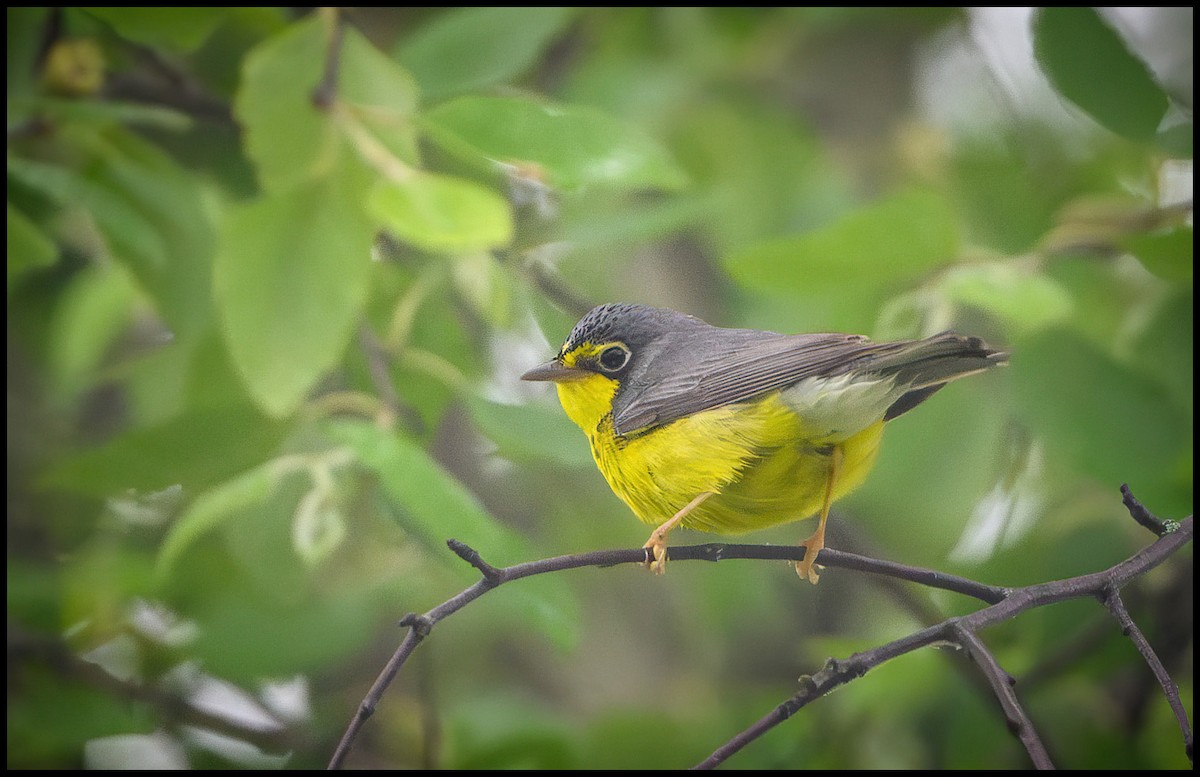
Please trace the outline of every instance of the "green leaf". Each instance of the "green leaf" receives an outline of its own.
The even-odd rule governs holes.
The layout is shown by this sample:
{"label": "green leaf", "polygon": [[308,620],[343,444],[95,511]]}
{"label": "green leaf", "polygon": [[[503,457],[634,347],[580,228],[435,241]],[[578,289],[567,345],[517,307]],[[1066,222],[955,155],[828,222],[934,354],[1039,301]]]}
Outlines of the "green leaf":
{"label": "green leaf", "polygon": [[1119,485],[1128,482],[1140,499],[1169,516],[1191,505],[1191,425],[1172,400],[1166,387],[1142,373],[1119,363],[1069,329],[1047,329],[1019,342],[1013,347],[1012,376],[1018,401],[1034,432],[1045,439],[1051,458],[1092,476],[1115,492]]}
{"label": "green leaf", "polygon": [[910,191],[853,212],[824,227],[806,233],[763,243],[728,256],[724,265],[735,280],[752,289],[770,292],[792,292],[822,313],[827,327],[861,331],[868,328],[882,301],[890,294],[898,292],[927,272],[954,259],[960,244],[958,220],[947,202],[930,192]]}
{"label": "green leaf", "polygon": [[72,278],[55,311],[49,358],[52,390],[57,400],[71,400],[98,381],[100,369],[113,346],[133,318],[137,299],[136,290],[127,274],[117,267],[91,266]]}
{"label": "green leaf", "polygon": [[337,89],[339,98],[352,108],[356,116],[384,146],[404,162],[415,166],[419,160],[416,120],[418,105],[418,88],[412,76],[350,27],[345,31]]}
{"label": "green leaf", "polygon": [[[1063,206],[1066,199],[1078,192],[1076,163],[1067,160],[1063,142],[1042,127],[1022,125],[1008,130],[1001,140],[989,135],[956,141],[949,162],[950,187],[973,243],[1010,256],[1026,252],[1054,225],[1054,216]],[[1036,164],[1027,157],[1028,153],[1035,153]]]}
{"label": "green leaf", "polygon": [[576,190],[592,186],[628,189],[650,188],[677,189],[685,183],[683,174],[663,147],[642,132],[598,110],[589,107],[548,103],[525,98],[472,96],[455,99],[432,110],[425,118],[425,126],[432,140],[450,152],[489,170],[518,168],[561,189]]}
{"label": "green leaf", "polygon": [[380,182],[371,194],[370,206],[386,227],[408,242],[429,251],[454,253],[503,247],[512,240],[513,225],[508,203],[492,191],[470,181],[443,175],[415,173],[404,180]]}
{"label": "green leaf", "polygon": [[1114,263],[1098,262],[1090,256],[1067,255],[1043,265],[1042,272],[1070,291],[1073,303],[1070,328],[1078,334],[1087,336],[1097,348],[1110,349],[1112,344],[1127,339],[1127,315],[1138,303],[1139,293],[1127,276]]}
{"label": "green leaf", "polygon": [[[463,392],[463,385],[483,376],[488,363],[485,344],[465,321],[459,306],[446,303],[453,292],[445,265],[437,262],[416,281],[408,269],[394,262],[376,262],[373,268],[371,321],[390,321],[385,339],[390,350],[401,349],[405,357],[391,360],[388,373],[403,403],[416,413],[407,420],[424,435],[432,436],[441,425],[440,419],[447,408],[459,400]],[[411,312],[404,316],[409,322],[398,326],[395,316],[398,303]],[[411,359],[414,352],[433,355],[429,360]],[[369,375],[363,372],[360,379],[369,380]],[[489,255],[484,255],[494,264],[496,260]],[[503,276],[503,269],[497,268],[495,272]],[[361,370],[369,366],[361,363]]]}
{"label": "green leaf", "polygon": [[52,123],[80,123],[93,125],[100,128],[121,124],[128,126],[139,126],[176,132],[184,131],[194,126],[193,119],[184,112],[161,106],[107,100],[97,101],[58,98],[41,96],[35,98],[9,101],[8,108],[10,113],[26,117],[36,116]]}
{"label": "green leaf", "polygon": [[244,129],[244,145],[246,152],[256,166],[261,184],[268,190],[284,189],[296,181],[312,176],[318,163],[335,157],[339,146],[336,131],[326,115],[317,110],[312,101],[312,91],[320,82],[328,32],[318,15],[314,14],[265,41],[248,54],[244,61],[241,85],[235,97],[234,112]]}
{"label": "green leaf", "polygon": [[346,174],[325,180],[315,180],[280,194],[271,195],[232,210],[222,233],[215,269],[216,300],[229,350],[235,364],[255,400],[271,415],[283,416],[293,412],[316,381],[340,359],[358,321],[367,293],[373,232],[360,206],[361,190]]}
{"label": "green leaf", "polygon": [[377,592],[350,588],[310,597],[285,606],[237,591],[226,590],[203,601],[204,611],[196,616],[201,626],[194,647],[195,654],[208,670],[221,677],[254,685],[264,677],[286,677],[299,673],[320,672],[323,667],[352,663],[378,631],[381,615]]}
{"label": "green leaf", "polygon": [[1158,147],[1170,156],[1179,159],[1191,160],[1193,156],[1194,130],[1194,125],[1191,120],[1177,122],[1163,128],[1158,132],[1157,141]]}
{"label": "green leaf", "polygon": [[171,527],[163,541],[156,564],[156,573],[160,580],[169,575],[185,552],[201,537],[220,526],[226,521],[236,517],[246,508],[261,504],[269,497],[278,477],[271,461],[241,474],[199,495],[179,517]]}
{"label": "green leaf", "polygon": [[[863,516],[887,517],[872,524],[871,531],[889,552],[909,563],[942,567],[973,508],[996,484],[999,452],[1007,450],[1009,418],[1005,406],[1005,394],[994,388],[1007,377],[1001,369],[953,383],[915,409],[888,423],[880,449],[879,461],[861,487],[846,498],[846,509]],[[913,521],[920,521],[921,532],[913,532]]]}
{"label": "green leaf", "polygon": [[1073,306],[1069,292],[1054,279],[1037,272],[1036,268],[1018,265],[1017,263],[993,263],[961,265],[950,269],[939,280],[939,288],[946,297],[956,303],[985,311],[1002,320],[1007,330],[1017,336],[1060,323],[1070,316]]}
{"label": "green leaf", "polygon": [[1172,282],[1191,284],[1193,277],[1193,227],[1185,225],[1181,225],[1168,230],[1154,233],[1128,235],[1121,240],[1121,245],[1136,257],[1146,268],[1159,277]]}
{"label": "green leaf", "polygon": [[61,567],[45,565],[38,560],[11,554],[6,567],[6,594],[7,616],[12,624],[20,624],[23,629],[50,634],[58,634],[66,621],[63,610],[67,600],[63,592],[64,583]]}
{"label": "green leaf", "polygon": [[[48,7],[8,7],[6,14],[6,30],[7,46],[6,67],[7,97],[9,101],[35,93],[41,62],[40,50],[45,46],[42,37],[48,15],[53,11]],[[8,116],[10,129],[14,124],[11,109]]]}
{"label": "green leaf", "polygon": [[126,266],[176,335],[186,338],[201,329],[208,319],[213,232],[195,180],[159,149],[120,127],[104,130],[75,126],[64,129],[61,135],[81,159],[75,169],[9,156],[8,173],[64,207],[81,206],[91,215],[114,259]]}
{"label": "green leaf", "polygon": [[443,12],[396,48],[396,59],[412,72],[427,97],[435,98],[462,92],[477,90],[508,81],[529,69],[553,39],[563,30],[574,14],[573,9],[558,7],[492,7],[488,8],[460,8]]}
{"label": "green leaf", "polygon": [[513,299],[514,281],[513,274],[504,267],[491,252],[480,251],[456,256],[453,261],[452,274],[455,287],[462,298],[483,321],[497,329],[509,329],[513,326],[514,310]]}
{"label": "green leaf", "polygon": [[[321,82],[331,33],[321,14],[313,14],[262,43],[246,57],[241,85],[235,98],[234,112],[245,129],[245,149],[257,168],[262,185],[271,192],[284,189],[299,181],[321,175],[338,163],[346,142],[328,112],[320,110],[313,102],[314,91]],[[337,74],[336,99],[348,106],[362,106],[360,121],[371,129],[381,143],[404,161],[413,162],[417,157],[415,131],[410,122],[417,103],[416,87],[410,75],[371,45],[353,26],[345,27]]]}
{"label": "green leaf", "polygon": [[[330,433],[335,440],[352,448],[361,463],[376,474],[385,493],[404,509],[410,521],[406,525],[432,548],[443,549],[447,539],[458,539],[474,547],[496,565],[512,563],[527,556],[530,550],[519,536],[498,523],[463,485],[433,460],[425,450],[413,442],[369,423],[341,422],[330,426]],[[447,550],[446,558],[453,559]]]}
{"label": "green leaf", "polygon": [[[445,765],[446,769],[471,771],[486,770],[546,770],[563,771],[582,768],[574,743],[580,731],[567,719],[540,703],[519,697],[502,698],[493,696],[486,699],[481,698],[470,704],[452,704],[443,709],[443,724],[456,744]],[[595,768],[595,762],[585,762],[588,768]],[[672,747],[670,755],[677,755]]]}
{"label": "green leaf", "polygon": [[[116,258],[126,264],[149,295],[176,335],[186,338],[202,328],[208,320],[214,232],[195,177],[175,164],[163,151],[124,130],[104,136],[107,142],[96,148],[97,160],[88,173],[104,200],[90,200],[88,204]],[[105,204],[126,203],[128,212],[110,211]],[[128,240],[132,230],[143,230],[143,239]]]}
{"label": "green leaf", "polygon": [[760,241],[826,222],[851,204],[842,173],[833,166],[812,132],[797,122],[793,114],[751,100],[735,99],[703,106],[694,121],[681,128],[676,144],[677,152],[690,173],[714,198],[711,216],[704,222],[723,255],[755,244]]}
{"label": "green leaf", "polygon": [[[496,521],[467,489],[415,443],[371,423],[344,421],[328,425],[330,437],[354,450],[360,463],[375,474],[385,494],[403,509],[408,519],[404,526],[435,550],[437,557],[456,564],[462,563],[445,546],[447,539],[457,539],[478,551],[489,564],[504,566],[529,560],[531,551],[527,542],[519,535]],[[518,582],[521,589],[496,599],[540,627],[561,646],[570,647],[576,640],[577,606],[567,589],[544,576]]]}
{"label": "green leaf", "polygon": [[[696,226],[711,226],[718,209],[713,206],[713,197],[681,195],[661,199],[625,198],[621,202],[607,203],[597,208],[593,198],[574,200],[564,204],[559,217],[563,236],[572,248],[572,255],[592,250],[602,253],[617,250],[634,242],[660,239]],[[607,271],[609,265],[605,265],[601,272]]]}
{"label": "green leaf", "polygon": [[106,689],[87,684],[69,673],[38,662],[23,662],[21,692],[15,693],[7,709],[7,728],[9,739],[21,743],[10,748],[7,761],[7,769],[45,770],[48,764],[82,764],[81,754],[89,741],[105,737],[127,734],[132,731],[150,731],[156,726],[149,706],[133,703]]}
{"label": "green leaf", "polygon": [[65,167],[24,158],[10,154],[7,159],[7,173],[12,179],[44,196],[57,205],[64,205],[78,198],[80,185],[74,171]]}
{"label": "green leaf", "polygon": [[1176,406],[1192,418],[1194,402],[1194,302],[1192,285],[1173,290],[1159,301],[1148,314],[1129,349],[1132,364],[1135,368],[1166,386],[1174,398]]}
{"label": "green leaf", "polygon": [[[312,466],[321,466],[317,458],[279,458],[268,464],[270,486],[264,493],[251,490],[240,500],[235,492],[223,507],[226,515],[210,527],[203,527],[170,568],[159,562],[160,596],[165,596],[181,615],[198,623],[200,634],[190,647],[210,670],[235,679],[286,675],[335,662],[364,643],[395,600],[382,598],[374,573],[329,576],[330,567],[310,568],[297,557],[292,540],[299,499],[315,485]],[[390,591],[407,595],[403,580]]]}
{"label": "green leaf", "polygon": [[216,27],[226,19],[231,9],[219,7],[82,7],[90,14],[105,21],[121,36],[131,41],[151,46],[157,46],[180,52],[186,52],[198,49]]}
{"label": "green leaf", "polygon": [[154,492],[179,483],[192,493],[243,470],[262,460],[279,442],[283,430],[246,405],[228,405],[189,411],[153,427],[130,431],[101,446],[65,457],[45,477],[44,484],[98,497],[111,497],[126,491]]}
{"label": "green leaf", "polygon": [[558,466],[589,469],[594,465],[586,440],[579,430],[566,416],[558,406],[540,402],[523,405],[508,405],[491,402],[481,398],[472,398],[468,405],[473,422],[485,435],[497,445],[499,454],[516,462],[543,465],[551,461]]}
{"label": "green leaf", "polygon": [[1132,54],[1118,34],[1090,7],[1047,7],[1037,10],[1033,23],[1035,56],[1046,75],[1061,94],[1111,131],[1133,140],[1144,141],[1153,139],[1169,105],[1169,100],[1143,61]]}
{"label": "green leaf", "polygon": [[9,203],[7,209],[7,243],[8,249],[7,282],[8,296],[11,298],[15,285],[27,271],[54,264],[58,258],[58,249],[52,240],[30,219],[26,215]]}

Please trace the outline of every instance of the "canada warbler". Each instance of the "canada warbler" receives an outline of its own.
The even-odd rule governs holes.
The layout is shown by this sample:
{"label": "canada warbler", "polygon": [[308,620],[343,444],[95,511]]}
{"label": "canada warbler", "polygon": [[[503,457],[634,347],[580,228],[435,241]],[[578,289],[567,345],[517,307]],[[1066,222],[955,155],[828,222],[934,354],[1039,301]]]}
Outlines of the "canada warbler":
{"label": "canada warbler", "polygon": [[722,533],[741,533],[820,514],[817,530],[802,543],[807,553],[795,566],[801,577],[817,583],[816,557],[824,544],[824,530],[831,503],[861,483],[874,463],[885,423],[918,405],[948,382],[1004,363],[1007,357],[977,339],[947,332],[921,340],[875,343],[863,336],[840,334],[786,334],[715,327],[687,314],[635,304],[602,304],[579,320],[554,359],[524,373],[523,380],[553,381],[566,414],[586,432],[596,463],[613,490],[645,524],[658,525],[645,545],[654,555],[649,567],[660,574],[665,568],[667,534],[677,526]]}

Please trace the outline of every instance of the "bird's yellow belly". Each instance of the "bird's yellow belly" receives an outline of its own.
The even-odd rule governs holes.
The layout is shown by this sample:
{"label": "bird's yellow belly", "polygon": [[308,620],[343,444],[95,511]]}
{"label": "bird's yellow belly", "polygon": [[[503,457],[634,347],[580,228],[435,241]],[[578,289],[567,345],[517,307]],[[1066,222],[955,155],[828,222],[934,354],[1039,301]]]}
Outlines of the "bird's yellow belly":
{"label": "bird's yellow belly", "polygon": [[863,481],[875,460],[883,425],[882,419],[847,438],[836,440],[815,440],[807,437],[800,418],[776,395],[754,402],[733,404],[689,416],[641,434],[620,438],[612,434],[611,415],[583,419],[582,406],[561,395],[565,409],[588,435],[596,463],[614,491],[644,523],[656,525],[669,518],[701,492],[715,493],[690,513],[681,524],[685,527],[720,533],[740,533],[807,518],[819,511],[824,500],[833,444],[842,446],[843,459],[833,491],[834,500],[844,495]]}

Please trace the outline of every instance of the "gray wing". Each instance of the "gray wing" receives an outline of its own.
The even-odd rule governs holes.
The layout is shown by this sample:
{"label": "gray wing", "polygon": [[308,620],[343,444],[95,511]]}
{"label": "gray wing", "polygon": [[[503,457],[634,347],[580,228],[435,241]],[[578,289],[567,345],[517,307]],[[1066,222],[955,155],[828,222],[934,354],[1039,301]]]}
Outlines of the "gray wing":
{"label": "gray wing", "polygon": [[639,364],[623,382],[613,405],[614,432],[621,435],[664,424],[696,412],[754,398],[810,377],[834,377],[854,370],[865,377],[878,376],[894,378],[897,390],[895,405],[906,405],[888,418],[912,407],[948,381],[1003,363],[1006,355],[990,349],[979,340],[946,332],[924,340],[875,343],[859,335],[831,334],[786,335],[756,331],[705,327],[697,330],[668,333],[647,347]]}

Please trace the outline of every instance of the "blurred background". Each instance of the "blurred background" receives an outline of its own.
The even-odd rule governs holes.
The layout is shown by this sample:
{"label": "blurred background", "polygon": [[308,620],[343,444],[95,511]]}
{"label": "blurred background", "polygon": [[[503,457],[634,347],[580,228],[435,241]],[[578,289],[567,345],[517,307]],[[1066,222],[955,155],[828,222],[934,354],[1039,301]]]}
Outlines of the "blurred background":
{"label": "blurred background", "polygon": [[[320,768],[403,634],[396,621],[439,604],[479,578],[443,544],[455,537],[497,566],[594,549],[639,547],[648,532],[611,493],[549,388],[517,377],[554,353],[580,314],[601,301],[634,301],[683,310],[719,325],[909,338],[952,328],[1012,350],[1012,367],[957,383],[889,426],[876,472],[832,516],[830,546],[1012,587],[1108,568],[1153,540],[1121,507],[1122,482],[1163,519],[1191,514],[1193,454],[1192,9],[497,8],[493,9],[8,8],[7,448],[8,762],[9,768]],[[979,605],[963,598],[832,569],[812,588],[783,563],[673,564],[661,579],[633,566],[572,571],[508,584],[437,626],[387,692],[346,761],[349,768],[680,768],[693,765],[795,692],[800,675]],[[729,760],[735,768],[1025,768],[1028,758],[965,657],[929,649],[899,658],[812,705]],[[1189,768],[1178,726],[1149,671],[1100,605],[1079,600],[1034,611],[984,633],[1061,768]],[[1126,589],[1128,606],[1192,706],[1192,548]],[[812,530],[798,523],[740,539],[792,545]],[[720,539],[679,531],[677,544]]]}

